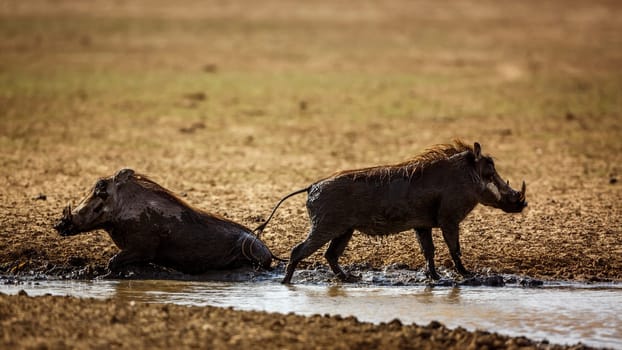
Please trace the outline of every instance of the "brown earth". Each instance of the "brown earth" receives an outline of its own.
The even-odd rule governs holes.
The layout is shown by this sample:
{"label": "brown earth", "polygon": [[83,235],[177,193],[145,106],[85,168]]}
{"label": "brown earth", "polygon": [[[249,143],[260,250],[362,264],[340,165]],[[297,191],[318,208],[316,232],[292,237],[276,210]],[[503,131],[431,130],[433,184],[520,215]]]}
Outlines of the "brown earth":
{"label": "brown earth", "polygon": [[[187,2],[183,7],[164,1],[93,2],[36,0],[0,3],[0,274],[57,273],[85,268],[101,273],[117,249],[103,231],[61,239],[50,227],[68,202],[76,203],[97,179],[127,165],[151,177],[195,206],[213,211],[253,228],[283,195],[339,170],[403,161],[433,144],[450,142],[453,137],[482,143],[484,152],[494,156],[499,173],[517,186],[523,178],[527,182],[529,207],[522,214],[511,215],[480,206],[462,223],[461,242],[465,267],[482,272],[514,273],[544,279],[622,281],[622,124],[622,41],[622,8],[616,1],[432,2],[414,1],[362,2],[353,10],[349,2],[317,2],[295,5],[277,0],[250,7],[245,2]],[[103,301],[2,297],[4,305],[14,303],[3,322],[14,319],[29,341],[61,347],[72,327],[59,321],[39,332],[36,309],[90,308],[109,324],[85,332],[119,331],[123,344],[132,344],[133,322],[110,324],[114,314]],[[369,263],[376,268],[396,262],[420,269],[424,263],[412,231],[377,240],[356,234],[341,260],[342,264]],[[285,257],[309,230],[303,195],[285,203],[262,236],[276,255]],[[255,324],[278,323],[291,317],[223,310],[172,307],[180,321],[214,313],[232,321],[241,317],[258,318]],[[320,321],[376,339],[394,333],[386,327],[330,319]],[[452,266],[441,236],[435,232],[438,265]],[[241,342],[279,337],[258,326],[256,335]],[[155,320],[161,306],[136,306]],[[322,249],[304,263],[323,262]],[[154,335],[152,346],[165,346],[165,340]],[[309,324],[319,320],[293,317],[298,323]],[[394,332],[417,332],[405,325]],[[300,328],[288,322],[292,335]]]}

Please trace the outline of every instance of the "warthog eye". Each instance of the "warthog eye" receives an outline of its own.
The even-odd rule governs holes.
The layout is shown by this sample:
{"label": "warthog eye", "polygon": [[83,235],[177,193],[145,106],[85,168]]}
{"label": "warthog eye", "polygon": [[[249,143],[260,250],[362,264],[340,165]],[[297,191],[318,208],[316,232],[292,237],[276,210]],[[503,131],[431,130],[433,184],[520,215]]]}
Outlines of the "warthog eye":
{"label": "warthog eye", "polygon": [[106,199],[108,195],[107,190],[107,183],[106,181],[102,179],[97,182],[94,189],[94,195],[103,199]]}
{"label": "warthog eye", "polygon": [[478,165],[479,174],[481,179],[485,181],[491,181],[493,180],[496,173],[494,162],[491,158],[487,157],[483,157],[481,161]]}

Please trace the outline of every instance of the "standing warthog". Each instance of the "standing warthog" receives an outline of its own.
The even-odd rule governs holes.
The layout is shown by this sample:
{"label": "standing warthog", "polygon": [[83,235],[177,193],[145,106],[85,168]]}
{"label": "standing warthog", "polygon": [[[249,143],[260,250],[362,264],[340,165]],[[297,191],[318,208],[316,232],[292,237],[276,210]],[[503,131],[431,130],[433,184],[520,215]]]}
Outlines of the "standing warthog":
{"label": "standing warthog", "polygon": [[69,236],[97,229],[104,229],[121,251],[108,261],[108,269],[112,272],[120,271],[122,267],[129,264],[151,262],[183,272],[194,274],[211,270],[231,268],[247,265],[254,265],[269,269],[273,256],[269,249],[246,227],[218,216],[193,208],[166,189],[144,176],[137,174],[132,169],[121,169],[113,176],[98,180],[90,192],[74,210],[69,205],[64,209],[62,219],[53,227],[63,236]]}
{"label": "standing warthog", "polygon": [[312,227],[306,239],[292,250],[283,283],[290,283],[297,264],[330,241],[325,257],[334,273],[343,280],[353,280],[338,264],[338,260],[352,236],[354,229],[369,235],[386,235],[414,229],[426,260],[428,277],[439,279],[434,264],[434,247],[432,237],[432,228],[440,228],[457,270],[463,276],[470,275],[460,260],[461,253],[459,242],[459,224],[478,203],[515,213],[520,212],[526,207],[524,181],[520,193],[514,190],[496,172],[492,158],[482,155],[480,145],[476,143],[471,147],[456,139],[455,144],[437,145],[408,161],[399,164],[339,172],[328,178],[319,181],[304,189],[291,193],[279,201],[266,221],[255,230],[261,233],[281,203],[289,197],[304,192],[308,192],[307,207]]}

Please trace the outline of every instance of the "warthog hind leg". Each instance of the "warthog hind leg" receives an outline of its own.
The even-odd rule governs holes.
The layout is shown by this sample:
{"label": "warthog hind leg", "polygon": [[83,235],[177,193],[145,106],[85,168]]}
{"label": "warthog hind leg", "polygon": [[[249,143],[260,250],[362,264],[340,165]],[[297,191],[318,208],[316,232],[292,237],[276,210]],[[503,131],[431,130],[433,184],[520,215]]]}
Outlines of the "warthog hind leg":
{"label": "warthog hind leg", "polygon": [[353,234],[353,230],[349,229],[347,232],[333,239],[330,244],[324,256],[327,260],[332,270],[342,281],[347,282],[355,282],[361,279],[348,273],[347,273],[339,266],[338,261],[339,258],[343,253],[345,249]]}
{"label": "warthog hind leg", "polygon": [[325,234],[319,234],[312,228],[308,237],[302,242],[292,249],[291,256],[286,268],[286,272],[282,282],[283,284],[287,284],[291,283],[291,279],[294,271],[299,262],[311,255],[329,241],[332,237]]}

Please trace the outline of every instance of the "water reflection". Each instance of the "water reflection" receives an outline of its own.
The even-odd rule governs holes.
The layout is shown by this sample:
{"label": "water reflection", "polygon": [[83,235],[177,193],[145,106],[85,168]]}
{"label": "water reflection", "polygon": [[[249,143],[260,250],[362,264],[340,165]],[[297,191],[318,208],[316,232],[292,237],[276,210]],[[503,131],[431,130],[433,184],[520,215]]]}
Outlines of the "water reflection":
{"label": "water reflection", "polygon": [[461,289],[457,287],[453,287],[455,288],[451,288],[445,300],[447,303],[452,304],[459,304],[460,302],[460,293]]}
{"label": "water reflection", "polygon": [[[168,281],[164,280],[150,281],[144,281],[122,280],[115,283],[113,288],[114,292],[110,297],[122,300],[134,300],[144,302],[161,302],[165,299],[173,299],[176,297],[182,297],[192,295],[194,288],[192,282]],[[220,284],[215,284],[215,288],[224,288],[225,283]]]}
{"label": "water reflection", "polygon": [[421,292],[415,295],[419,303],[426,304],[438,304],[439,302],[443,302],[449,304],[460,304],[461,288],[457,287],[439,288],[438,287],[426,286]]}
{"label": "water reflection", "polygon": [[328,286],[326,290],[327,297],[346,297],[347,293],[345,289],[340,285],[331,285],[333,286]]}
{"label": "water reflection", "polygon": [[545,338],[554,343],[573,343],[582,342],[590,345],[622,348],[622,302],[622,285],[565,285],[531,289],[514,287],[445,287],[409,286],[395,287],[361,286],[345,284],[319,285],[298,284],[291,286],[285,286],[273,280],[254,282],[203,282],[126,280],[126,281],[35,281],[18,284],[0,284],[0,293],[16,294],[22,288],[30,295],[41,295],[47,293],[82,297],[113,298],[121,300],[152,303],[170,303],[201,306],[212,305],[247,310],[260,310],[285,313],[293,312],[304,315],[329,314],[354,315],[361,321],[386,322],[398,318],[404,323],[427,324],[433,320],[437,320],[452,328],[459,326],[469,329],[484,329],[514,336],[524,335],[537,340]]}

